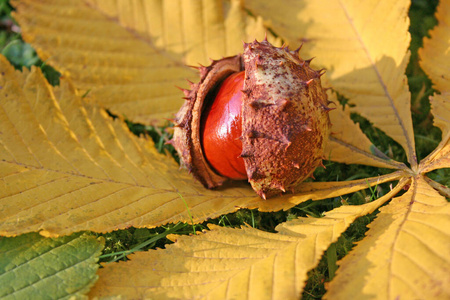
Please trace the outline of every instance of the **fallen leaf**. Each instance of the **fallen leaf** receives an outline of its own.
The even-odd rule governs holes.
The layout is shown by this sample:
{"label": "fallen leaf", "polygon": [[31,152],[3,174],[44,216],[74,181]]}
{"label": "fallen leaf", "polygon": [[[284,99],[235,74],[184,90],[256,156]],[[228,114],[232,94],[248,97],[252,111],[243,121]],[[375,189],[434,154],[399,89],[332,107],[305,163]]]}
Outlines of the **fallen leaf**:
{"label": "fallen leaf", "polygon": [[[352,164],[361,164],[384,168],[406,170],[407,168],[403,163],[395,161],[387,156],[374,145],[361,130],[358,125],[353,122],[350,117],[350,113],[349,108],[345,109],[340,105],[336,105],[336,109],[330,114],[330,120],[333,125],[332,130],[325,148],[325,157],[330,160],[343,163]],[[329,100],[337,103],[336,94],[329,92]]]}
{"label": "fallen leaf", "polygon": [[104,244],[103,238],[96,238],[92,236],[77,234],[54,239],[47,239],[36,233],[31,233],[11,238],[0,238],[0,297],[4,299],[29,299],[60,298],[83,299],[98,277],[96,273],[99,266],[97,262]]}
{"label": "fallen leaf", "polygon": [[393,199],[388,205],[380,209],[377,219],[369,225],[370,229],[364,239],[339,263],[340,267],[334,280],[329,283],[326,299],[367,299],[371,298],[380,299],[416,298],[421,299],[444,299],[450,297],[450,258],[447,254],[450,250],[450,238],[449,234],[450,220],[450,204],[431,187],[425,181],[422,177],[418,176],[414,180],[408,192],[401,196]]}
{"label": "fallen leaf", "polygon": [[444,1],[438,8],[436,15],[439,21],[439,26],[430,32],[431,38],[424,38],[424,47],[419,50],[421,61],[421,66],[429,75],[435,87],[441,94],[430,97],[431,107],[434,118],[434,125],[442,130],[442,140],[438,147],[425,159],[421,163],[423,172],[428,172],[438,168],[450,168],[450,80],[448,71],[450,68],[450,4]]}
{"label": "fallen leaf", "polygon": [[[437,149],[419,163],[416,156],[410,109],[410,95],[404,73],[409,56],[408,1],[363,1],[342,0],[282,2],[247,0],[244,8],[239,1],[175,2],[153,1],[151,10],[142,2],[117,1],[113,3],[68,1],[63,3],[48,0],[41,2],[28,1],[14,2],[24,38],[34,46],[42,58],[62,71],[65,77],[58,88],[50,87],[37,68],[17,72],[1,57],[0,120],[2,124],[0,135],[0,231],[4,236],[39,230],[42,235],[65,235],[79,230],[108,231],[129,226],[150,227],[178,221],[201,222],[241,208],[257,208],[262,211],[288,209],[304,201],[335,197],[387,182],[399,181],[395,188],[379,199],[361,206],[344,206],[326,213],[323,219],[303,218],[278,225],[278,235],[247,228],[240,229],[218,228],[196,237],[181,237],[168,249],[135,254],[129,262],[106,266],[97,285],[92,293],[156,297],[192,297],[200,295],[217,299],[244,293],[252,297],[299,298],[308,271],[316,266],[323,252],[358,217],[374,211],[404,189],[409,190],[383,207],[369,234],[342,263],[330,288],[330,297],[349,299],[348,288],[339,290],[344,281],[354,295],[390,298],[411,296],[406,286],[421,287],[424,297],[439,296],[448,297],[448,259],[438,256],[449,251],[448,203],[443,196],[450,197],[449,189],[426,175],[429,171],[450,167],[448,98],[450,87],[441,66],[449,62],[446,20],[449,2],[442,1],[437,16],[440,23],[425,46],[422,56],[424,67],[441,93],[431,99],[434,124],[442,130],[443,138]],[[350,100],[345,108],[337,107],[326,155],[339,162],[364,164],[393,169],[391,174],[347,182],[303,183],[292,193],[263,202],[244,184],[236,183],[214,191],[204,189],[169,158],[156,152],[151,142],[131,135],[123,124],[123,117],[112,121],[103,108],[133,120],[149,123],[176,111],[181,101],[171,85],[182,85],[182,78],[196,75],[183,64],[196,57],[206,59],[207,53],[227,55],[238,48],[236,36],[262,28],[262,22],[292,46],[305,41],[301,55],[315,54],[318,63],[328,69],[327,76],[333,90]],[[387,159],[350,119],[350,113],[359,113],[401,145],[406,153],[408,164]],[[202,17],[179,18],[184,12],[197,13],[201,6]],[[236,25],[238,35],[228,31]],[[224,32],[225,40],[213,31]],[[248,8],[256,18],[245,14]],[[181,36],[190,36],[186,43]],[[214,44],[217,35],[221,43]]]}
{"label": "fallen leaf", "polygon": [[385,182],[397,180],[403,176],[404,170],[373,178],[327,184],[310,183],[302,185],[296,193],[266,201],[257,196],[249,186],[242,183],[235,184],[218,190],[208,190],[195,181],[187,172],[181,171],[173,159],[158,153],[151,141],[137,138],[130,133],[121,120],[112,120],[105,112],[95,105],[88,104],[76,94],[71,84],[62,78],[60,87],[52,88],[37,68],[22,73],[15,71],[5,58],[0,58],[0,71],[4,74],[0,79],[0,83],[3,87],[0,91],[0,120],[5,131],[0,134],[0,161],[2,180],[0,184],[0,234],[10,236],[36,231],[46,236],[59,236],[83,230],[104,232],[131,227],[152,227],[181,221],[198,223],[243,208],[258,208],[264,211],[285,210],[310,199],[322,199],[356,191]]}
{"label": "fallen leaf", "polygon": [[326,213],[323,218],[301,218],[281,224],[276,228],[278,234],[265,232],[251,228],[234,229],[225,227],[211,226],[211,231],[195,236],[171,236],[176,240],[175,244],[167,246],[165,250],[154,250],[132,254],[129,262],[120,262],[116,264],[105,264],[99,273],[100,280],[90,294],[91,297],[107,297],[121,295],[128,298],[179,299],[201,298],[206,299],[226,299],[241,298],[245,295],[245,299],[297,299],[301,292],[309,270],[317,264],[323,253],[356,218],[371,212],[395,194],[408,182],[405,178],[389,193],[375,201],[361,206],[343,206]]}
{"label": "fallen leaf", "polygon": [[[410,97],[405,72],[409,57],[408,49],[410,38],[408,31],[409,20],[407,16],[409,1],[386,1],[372,0],[363,2],[351,0],[303,1],[285,1],[281,4],[272,1],[248,0],[245,5],[256,15],[260,15],[271,24],[271,28],[294,47],[303,42],[303,55],[318,58],[317,63],[326,69],[328,78],[333,88],[349,99],[349,103],[354,104],[350,109],[366,118],[400,144],[405,150],[411,167],[415,169],[417,165],[410,107]],[[287,12],[274,14],[273,11]]]}
{"label": "fallen leaf", "polygon": [[448,75],[448,71],[450,67],[450,61],[448,60],[450,45],[450,6],[448,1],[442,1],[438,7],[436,14],[439,24],[430,33],[430,38],[425,38],[423,44],[424,44],[423,48],[419,49],[419,53],[421,60],[420,62],[421,66],[431,79],[436,89],[442,93],[450,91],[450,78]]}
{"label": "fallen leaf", "polygon": [[[178,91],[174,86],[187,87],[186,79],[196,81],[198,76],[188,65],[208,64],[210,59],[218,59],[224,56],[234,55],[242,51],[242,41],[251,38],[264,38],[265,30],[261,21],[250,17],[240,8],[239,1],[226,2],[223,6],[221,1],[146,1],[119,1],[115,3],[102,1],[48,1],[38,2],[32,1],[12,1],[17,11],[14,16],[21,25],[23,38],[34,46],[42,60],[58,69],[65,76],[70,77],[82,96],[87,92],[87,98],[96,100],[115,114],[125,117],[135,122],[163,124],[165,120],[172,118],[183,102]],[[270,40],[276,43],[276,39],[269,36]]]}
{"label": "fallen leaf", "polygon": [[244,205],[247,201],[258,198],[248,187],[233,188],[219,194],[205,189],[184,172],[180,172],[174,160],[157,152],[152,142],[135,138],[120,120],[114,121],[102,110],[94,106],[85,107],[68,82],[62,80],[60,87],[53,90],[38,69],[34,68],[29,72],[19,73],[1,56],[0,68],[4,75],[0,79],[1,86],[0,95],[0,118],[3,130],[0,135],[0,149],[2,181],[0,181],[0,231],[4,235],[16,235],[32,231],[41,231],[41,234],[53,236],[67,234],[81,230],[107,231],[132,226],[154,226],[165,223],[190,220],[187,205],[196,219],[204,219],[215,212],[219,203],[230,203],[224,208],[227,212],[236,210],[235,206]]}

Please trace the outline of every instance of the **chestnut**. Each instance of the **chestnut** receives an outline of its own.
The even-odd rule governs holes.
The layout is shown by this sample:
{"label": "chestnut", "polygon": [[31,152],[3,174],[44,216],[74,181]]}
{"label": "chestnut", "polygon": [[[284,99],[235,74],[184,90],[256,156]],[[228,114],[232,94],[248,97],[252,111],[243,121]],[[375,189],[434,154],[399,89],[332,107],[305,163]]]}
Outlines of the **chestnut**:
{"label": "chestnut", "polygon": [[240,180],[247,179],[247,175],[245,167],[244,159],[240,156],[242,152],[242,143],[239,139],[242,134],[242,121],[241,114],[243,89],[245,72],[233,73],[221,83],[217,93],[212,101],[206,105],[201,118],[201,144],[206,160],[213,169],[222,176],[235,180]]}
{"label": "chestnut", "polygon": [[310,60],[304,60],[299,57],[299,49],[291,51],[286,47],[276,48],[265,39],[261,42],[244,43],[244,53],[215,61],[209,66],[198,67],[200,78],[199,83],[191,83],[190,90],[183,90],[185,101],[174,119],[175,128],[172,143],[180,156],[181,162],[206,188],[214,188],[220,186],[227,180],[240,180],[247,179],[256,193],[264,199],[290,190],[311,175],[317,166],[322,164],[323,150],[330,126],[328,100],[320,80],[324,72],[314,70],[309,66]]}

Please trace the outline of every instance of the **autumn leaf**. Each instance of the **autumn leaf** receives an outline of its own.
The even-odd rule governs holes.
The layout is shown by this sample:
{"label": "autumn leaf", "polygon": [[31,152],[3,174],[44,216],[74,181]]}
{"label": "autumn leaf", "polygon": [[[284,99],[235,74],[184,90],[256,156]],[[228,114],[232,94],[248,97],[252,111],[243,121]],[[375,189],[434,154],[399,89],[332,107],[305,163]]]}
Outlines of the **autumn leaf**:
{"label": "autumn leaf", "polygon": [[30,71],[17,72],[2,58],[0,62],[1,78],[0,103],[2,107],[0,118],[5,131],[1,135],[1,167],[2,177],[0,193],[1,215],[0,233],[10,236],[38,230],[44,236],[58,236],[82,230],[104,232],[131,226],[140,227],[152,227],[172,222],[187,221],[196,223],[244,208],[259,208],[264,211],[287,209],[310,199],[321,199],[356,191],[385,182],[400,179],[402,171],[373,178],[328,184],[308,183],[298,187],[298,194],[291,194],[268,201],[261,200],[249,187],[242,184],[217,191],[206,190],[188,174],[180,171],[174,160],[158,153],[150,141],[139,139],[132,135],[119,120],[114,121],[96,106],[87,105],[75,92],[69,83],[63,79],[60,86],[54,89],[46,82],[39,69],[34,68]]}
{"label": "autumn leaf", "polygon": [[370,121],[377,127],[386,132],[405,149],[410,164],[414,169],[417,165],[410,108],[410,99],[405,72],[409,57],[408,49],[410,37],[407,31],[409,23],[407,16],[409,1],[405,0],[397,1],[340,1],[336,0],[322,1],[285,1],[281,10],[287,14],[272,14],[273,9],[280,9],[278,3],[271,1],[248,0],[246,4],[250,10],[270,23],[273,29],[294,46],[303,41],[303,55],[320,57],[319,65],[326,68],[328,77],[334,89],[348,98],[354,106],[349,110],[359,113]]}
{"label": "autumn leaf", "polygon": [[30,233],[16,238],[0,238],[0,298],[5,299],[50,299],[61,298],[81,299],[87,293],[98,277],[96,273],[98,266],[97,262],[104,243],[103,239],[81,234],[76,234],[54,239],[47,239],[36,233]]}
{"label": "autumn leaf", "polygon": [[[325,151],[328,159],[343,163],[352,164],[360,164],[369,165],[382,168],[397,169],[401,169],[405,170],[408,168],[402,163],[389,158],[372,143],[362,132],[358,125],[353,122],[350,117],[350,111],[342,108],[339,104],[330,116],[330,119],[333,125],[332,133],[329,138]],[[332,93],[329,93],[329,100],[337,103],[336,95]]]}
{"label": "autumn leaf", "polygon": [[[438,191],[449,197],[449,189],[421,176],[416,174],[407,193],[391,201],[388,206],[381,208],[377,219],[372,223],[365,239],[358,243],[354,250],[342,260],[336,277],[330,284],[325,297],[331,299],[365,298],[374,297],[382,299],[408,298],[437,299],[445,299],[450,295],[448,270],[450,266],[450,259],[444,254],[450,251],[449,226],[450,204]],[[423,174],[437,168],[449,167],[448,161],[450,157],[449,152],[450,100],[448,93],[450,89],[450,80],[444,80],[449,69],[450,47],[448,26],[450,5],[447,0],[439,6],[437,16],[440,25],[431,33],[432,39],[424,42],[424,48],[420,51],[423,68],[427,71],[436,87],[443,94],[434,96],[431,100],[435,126],[442,130],[442,140],[436,150],[420,162],[419,172]]]}
{"label": "autumn leaf", "polygon": [[[108,108],[115,114],[124,116],[132,121],[146,123],[162,122],[164,118],[173,118],[173,113],[179,109],[183,101],[178,90],[174,86],[187,87],[186,79],[196,80],[197,74],[188,65],[208,64],[210,59],[218,59],[224,56],[235,55],[241,51],[243,40],[263,38],[266,31],[262,24],[262,20],[249,17],[240,7],[239,1],[225,2],[225,8],[217,1],[155,1],[151,2],[121,1],[114,3],[102,1],[51,1],[37,2],[32,0],[14,2],[18,13],[14,16],[19,22],[23,31],[23,38],[32,43],[42,59],[54,66],[66,76],[70,77],[81,92],[89,91],[86,99],[94,99]],[[272,42],[276,42],[274,38],[268,37]]]}
{"label": "autumn leaf", "polygon": [[[252,199],[259,199],[248,189],[242,187],[228,190],[219,195],[202,187],[184,172],[180,172],[174,160],[158,153],[152,143],[134,138],[121,122],[112,120],[105,112],[93,106],[85,107],[68,82],[61,80],[61,86],[54,90],[46,82],[39,69],[34,68],[29,72],[17,73],[3,58],[0,63],[1,72],[5,75],[1,78],[0,119],[4,130],[1,135],[1,168],[2,177],[0,193],[1,213],[0,231],[4,235],[15,235],[32,231],[41,231],[41,234],[55,236],[82,230],[107,231],[130,226],[152,226],[180,220],[189,220],[185,202],[191,209],[193,215],[207,214],[208,208],[202,205],[202,198],[211,204],[210,213],[214,214],[214,206],[231,196],[231,207],[225,208],[225,213],[236,209],[234,205],[242,205]],[[196,205],[200,205],[201,213],[197,213]],[[232,201],[241,198],[241,203]]]}
{"label": "autumn leaf", "polygon": [[[385,196],[361,206],[343,206],[326,213],[324,218],[301,218],[278,225],[276,234],[249,228],[235,229],[215,227],[209,232],[193,237],[179,237],[174,245],[158,250],[133,255],[131,261],[105,266],[91,295],[110,296],[184,298],[200,295],[216,299],[245,295],[250,298],[296,299],[302,291],[307,272],[316,266],[322,254],[356,218],[374,211],[387,202],[368,232],[368,236],[342,261],[335,280],[330,283],[328,298],[347,299],[351,296],[388,298],[409,297],[412,284],[420,290],[414,295],[448,297],[450,282],[448,273],[449,227],[449,189],[428,177],[425,173],[450,166],[450,119],[448,69],[448,1],[441,2],[437,16],[440,24],[432,33],[421,54],[422,64],[440,93],[431,100],[434,123],[442,132],[442,141],[430,155],[421,161],[417,160],[405,69],[409,58],[408,1],[285,1],[281,3],[253,0],[241,1],[118,1],[113,4],[100,1],[14,1],[23,37],[37,49],[39,56],[64,74],[60,87],[51,87],[37,68],[17,72],[1,57],[0,122],[0,234],[10,236],[36,231],[47,236],[65,235],[81,230],[104,232],[129,227],[152,227],[179,221],[200,222],[243,208],[257,208],[261,211],[285,210],[305,201],[331,198],[388,182],[399,182]],[[183,86],[185,78],[194,79],[197,75],[184,64],[206,63],[207,57],[218,58],[240,52],[242,40],[261,39],[267,27],[294,48],[303,40],[302,56],[317,56],[317,64],[327,68],[327,81],[333,90],[328,93],[338,108],[331,115],[333,126],[327,147],[327,156],[333,161],[392,169],[390,174],[345,182],[307,182],[297,187],[294,192],[263,202],[246,184],[235,183],[218,190],[207,190],[177,166],[173,159],[157,152],[152,142],[132,135],[124,125],[123,118],[142,123],[159,123],[178,109],[182,100],[174,85]],[[398,142],[406,154],[408,164],[388,158],[368,139],[349,116],[356,112]],[[348,105],[341,107],[335,93],[348,99]],[[105,108],[119,116],[114,120],[106,114]],[[269,34],[269,39],[276,43],[280,41]]]}
{"label": "autumn leaf", "polygon": [[425,159],[421,163],[424,172],[428,172],[440,167],[450,168],[450,79],[447,72],[450,68],[449,54],[450,44],[450,6],[448,2],[445,2],[438,7],[437,16],[440,22],[439,26],[431,32],[431,38],[424,41],[424,48],[420,49],[421,63],[422,67],[429,75],[435,87],[440,93],[433,96],[430,100],[434,117],[434,125],[442,130],[442,140],[438,147]]}
{"label": "autumn leaf", "polygon": [[331,299],[346,299],[351,298],[366,299],[370,297],[381,299],[411,298],[428,299],[446,299],[450,294],[448,271],[450,267],[450,260],[447,254],[450,249],[449,234],[448,229],[450,225],[450,206],[447,200],[429,185],[425,181],[422,177],[417,176],[406,194],[394,199],[388,205],[380,209],[380,213],[375,221],[369,225],[370,229],[367,233],[367,237],[357,244],[354,250],[340,262],[340,267],[335,278],[329,285],[328,292],[325,297]]}
{"label": "autumn leaf", "polygon": [[[82,230],[104,232],[130,227],[152,227],[180,221],[198,223],[243,208],[258,208],[262,211],[286,210],[302,202],[333,197],[352,192],[389,181],[399,180],[406,168],[400,163],[393,163],[387,158],[377,158],[379,166],[387,166],[399,170],[394,173],[372,178],[328,184],[316,183],[305,183],[296,190],[297,194],[290,194],[268,201],[261,200],[248,186],[240,183],[217,191],[206,190],[188,174],[180,171],[173,159],[158,153],[150,141],[139,139],[131,134],[120,120],[111,120],[97,104],[96,98],[92,94],[90,99],[80,97],[80,91],[72,87],[69,81],[62,79],[61,87],[51,88],[37,68],[28,72],[18,73],[2,58],[0,66],[3,73],[2,82],[0,119],[5,129],[1,136],[2,146],[1,151],[3,179],[0,191],[0,203],[2,207],[0,233],[10,236],[35,231],[47,236],[58,236]],[[79,15],[78,11],[71,9],[70,2],[65,5],[53,7],[50,3],[38,10],[52,9],[61,10],[63,16],[68,13]],[[43,35],[28,37],[33,41],[48,40],[51,36],[48,31],[42,29]],[[40,4],[20,2],[18,9],[19,13]],[[96,63],[86,65],[93,70],[85,74],[95,73]],[[105,22],[105,17],[94,10],[93,14]],[[118,24],[107,22],[103,31]],[[36,42],[38,50],[47,43]],[[27,23],[23,20],[23,29],[27,29]],[[359,147],[359,139],[352,141]],[[151,99],[161,105],[158,98]],[[91,44],[81,44],[90,49]],[[47,51],[58,49],[52,46]],[[42,27],[33,25],[34,30]],[[106,52],[108,43],[102,49]],[[75,39],[76,35],[66,35]],[[118,50],[111,46],[113,52]],[[76,54],[72,59],[78,60]],[[64,57],[70,54],[65,51]]]}
{"label": "autumn leaf", "polygon": [[105,296],[126,295],[131,298],[142,299],[146,298],[163,299],[190,299],[195,297],[205,299],[227,299],[240,298],[244,295],[249,299],[297,299],[303,288],[303,283],[307,277],[307,272],[317,264],[323,253],[331,243],[336,242],[340,234],[358,217],[373,211],[400,190],[408,182],[404,179],[389,193],[375,201],[361,206],[343,206],[326,213],[323,218],[301,218],[278,225],[276,229],[279,234],[265,232],[251,228],[234,229],[213,226],[210,231],[195,237],[180,236],[175,238],[176,243],[167,247],[166,250],[154,250],[147,253],[140,253],[130,256],[131,261],[114,264],[106,264],[99,274],[101,279],[91,292],[91,296],[101,297]]}
{"label": "autumn leaf", "polygon": [[269,201],[261,200],[247,185],[215,191],[207,190],[185,172],[180,172],[178,167],[172,159],[158,153],[151,142],[135,138],[119,120],[114,121],[95,106],[84,106],[83,100],[78,97],[68,82],[62,80],[60,87],[54,89],[48,85],[39,70],[35,68],[30,72],[17,73],[3,58],[0,62],[0,70],[5,74],[2,79],[0,119],[8,135],[1,134],[2,176],[0,193],[1,213],[0,232],[4,235],[15,235],[36,230],[47,236],[63,235],[82,230],[89,230],[103,232],[131,226],[140,227],[151,227],[171,222],[190,221],[199,222],[234,211],[241,207],[258,208],[265,211],[285,209],[310,199],[321,199],[359,190],[388,181],[399,179],[402,173],[398,172],[370,179],[334,183],[330,185],[315,183],[303,184],[298,190],[298,194],[285,196]]}

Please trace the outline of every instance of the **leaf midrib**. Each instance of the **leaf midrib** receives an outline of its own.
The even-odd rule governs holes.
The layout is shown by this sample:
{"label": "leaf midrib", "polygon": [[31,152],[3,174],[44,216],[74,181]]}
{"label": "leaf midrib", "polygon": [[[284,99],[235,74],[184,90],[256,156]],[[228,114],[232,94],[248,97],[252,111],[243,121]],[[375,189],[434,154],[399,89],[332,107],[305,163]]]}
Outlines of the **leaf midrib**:
{"label": "leaf midrib", "polygon": [[395,160],[386,160],[379,157],[366,152],[362,150],[351,144],[347,143],[332,136],[329,136],[329,140],[348,148],[355,152],[377,161],[387,164],[391,165],[394,169],[403,170],[409,169],[408,168],[404,163],[399,162]]}
{"label": "leaf midrib", "polygon": [[340,0],[338,1],[354,33],[373,69],[384,92],[386,96],[389,101],[390,105],[401,128],[406,140],[408,148],[408,161],[414,170],[417,166],[417,160],[414,149],[411,146],[412,144],[405,126],[394,103],[393,99],[384,83],[382,76],[375,63],[373,58],[365,44],[350,15],[345,4],[341,3],[344,1]]}

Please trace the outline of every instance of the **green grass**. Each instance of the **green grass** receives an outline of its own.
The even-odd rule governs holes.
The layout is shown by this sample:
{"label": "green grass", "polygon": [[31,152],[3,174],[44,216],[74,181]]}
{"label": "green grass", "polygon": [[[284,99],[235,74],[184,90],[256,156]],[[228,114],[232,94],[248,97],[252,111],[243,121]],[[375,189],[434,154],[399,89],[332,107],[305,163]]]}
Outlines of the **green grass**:
{"label": "green grass", "polygon": [[[133,252],[164,247],[172,241],[167,239],[167,234],[192,234],[196,231],[207,229],[207,223],[230,227],[239,227],[246,224],[264,231],[275,232],[275,227],[282,222],[303,216],[321,217],[324,212],[344,204],[360,204],[376,199],[389,191],[389,183],[348,195],[320,201],[308,201],[284,212],[265,213],[254,210],[244,209],[201,224],[170,224],[153,229],[141,228],[131,228],[104,234],[106,245],[101,258],[101,262],[107,262],[127,259],[126,255]],[[419,66],[417,51],[422,46],[422,39],[437,22],[433,16],[438,0],[413,0],[410,11],[412,40],[410,48],[412,54],[407,70],[408,81],[412,97],[413,122],[415,130],[416,148],[419,159],[423,158],[437,146],[440,140],[440,130],[433,127],[428,98],[433,92],[430,81]],[[328,250],[317,267],[309,272],[309,278],[303,295],[304,299],[320,299],[325,292],[325,284],[333,275],[336,269],[336,261],[345,256],[352,248],[355,242],[363,238],[367,229],[367,225],[376,217],[377,212],[357,219]],[[23,42],[17,27],[10,17],[11,7],[6,0],[0,0],[0,50],[16,68],[29,67],[35,65],[41,68],[51,84],[58,85],[60,74],[40,60],[31,46]],[[367,166],[347,165],[325,161],[326,169],[318,168],[314,174],[317,181],[342,181],[377,176],[391,171]],[[367,120],[357,115],[352,115],[353,120],[359,123],[362,129],[373,143],[383,152],[391,158],[405,162],[405,153],[399,145],[378,129],[372,127]],[[152,138],[159,152],[176,156],[173,146],[165,144],[171,137],[172,129],[169,124],[165,127],[160,128],[127,122],[131,131],[138,135],[146,135]],[[446,185],[450,185],[450,171],[446,169],[430,172],[430,177]]]}

